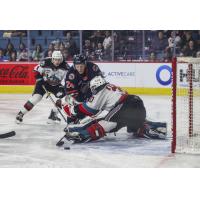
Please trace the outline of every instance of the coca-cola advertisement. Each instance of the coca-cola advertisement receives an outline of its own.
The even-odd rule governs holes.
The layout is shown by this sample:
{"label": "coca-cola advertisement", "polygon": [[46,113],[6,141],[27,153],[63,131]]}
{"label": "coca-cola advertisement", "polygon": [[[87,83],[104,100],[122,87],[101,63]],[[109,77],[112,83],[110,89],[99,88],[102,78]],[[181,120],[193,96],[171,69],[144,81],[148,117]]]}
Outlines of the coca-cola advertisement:
{"label": "coca-cola advertisement", "polygon": [[0,63],[0,85],[34,85],[35,82],[33,70],[36,65],[35,63]]}

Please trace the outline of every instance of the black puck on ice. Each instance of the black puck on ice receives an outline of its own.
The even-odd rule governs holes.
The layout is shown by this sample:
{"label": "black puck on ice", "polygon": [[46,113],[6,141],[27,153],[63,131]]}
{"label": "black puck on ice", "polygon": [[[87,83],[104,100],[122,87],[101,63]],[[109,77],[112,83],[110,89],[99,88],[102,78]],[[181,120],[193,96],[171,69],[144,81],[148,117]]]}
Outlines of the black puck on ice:
{"label": "black puck on ice", "polygon": [[65,150],[70,150],[70,147],[64,147]]}

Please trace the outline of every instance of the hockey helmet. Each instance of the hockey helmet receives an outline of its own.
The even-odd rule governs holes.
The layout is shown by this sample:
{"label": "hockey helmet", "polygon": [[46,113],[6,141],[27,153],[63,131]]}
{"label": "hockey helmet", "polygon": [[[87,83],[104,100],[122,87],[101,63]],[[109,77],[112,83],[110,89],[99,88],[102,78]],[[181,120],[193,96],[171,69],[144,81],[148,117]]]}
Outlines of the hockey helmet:
{"label": "hockey helmet", "polygon": [[76,64],[86,64],[87,62],[87,57],[81,54],[76,54],[78,55],[74,55],[73,60],[74,67]]}
{"label": "hockey helmet", "polygon": [[[58,65],[63,62],[63,56],[61,52],[62,51],[53,51],[52,56],[52,62],[54,65]],[[56,62],[56,60],[58,61],[60,62]]]}
{"label": "hockey helmet", "polygon": [[99,91],[99,87],[101,90],[100,86],[102,86],[106,84],[107,83],[105,79],[101,76],[97,76],[93,78],[90,82],[90,88],[93,94],[97,93]]}

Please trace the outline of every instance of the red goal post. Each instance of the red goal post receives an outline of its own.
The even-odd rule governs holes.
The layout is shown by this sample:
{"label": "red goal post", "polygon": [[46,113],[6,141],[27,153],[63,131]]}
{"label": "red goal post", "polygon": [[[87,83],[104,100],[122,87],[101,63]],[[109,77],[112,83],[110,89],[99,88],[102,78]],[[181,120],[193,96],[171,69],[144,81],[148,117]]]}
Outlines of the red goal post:
{"label": "red goal post", "polygon": [[200,58],[182,57],[173,58],[172,65],[172,147],[171,149],[172,153],[178,152],[181,153],[200,153]]}

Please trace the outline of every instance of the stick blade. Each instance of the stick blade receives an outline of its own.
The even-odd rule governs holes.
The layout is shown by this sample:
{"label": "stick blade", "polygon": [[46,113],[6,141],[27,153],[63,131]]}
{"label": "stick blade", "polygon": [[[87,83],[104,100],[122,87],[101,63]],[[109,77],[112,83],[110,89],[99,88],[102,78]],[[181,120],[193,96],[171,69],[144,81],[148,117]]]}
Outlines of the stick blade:
{"label": "stick blade", "polygon": [[60,147],[64,145],[64,141],[60,141],[56,143],[56,146]]}
{"label": "stick blade", "polygon": [[11,131],[6,133],[0,134],[0,139],[2,139],[12,137],[16,135],[16,132],[15,131]]}

